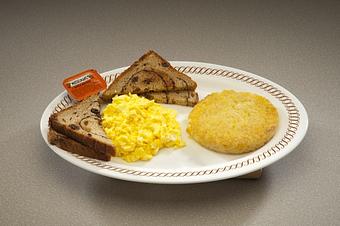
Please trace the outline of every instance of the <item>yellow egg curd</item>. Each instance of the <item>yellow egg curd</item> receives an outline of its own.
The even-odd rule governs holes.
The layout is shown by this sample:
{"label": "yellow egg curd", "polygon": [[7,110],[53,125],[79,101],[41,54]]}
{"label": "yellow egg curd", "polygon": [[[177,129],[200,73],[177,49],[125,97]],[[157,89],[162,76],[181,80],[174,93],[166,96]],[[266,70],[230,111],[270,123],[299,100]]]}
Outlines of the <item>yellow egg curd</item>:
{"label": "yellow egg curd", "polygon": [[176,118],[177,112],[174,110],[166,108],[158,104],[143,97],[140,97],[134,94],[133,94],[112,97],[112,103],[108,104],[103,111],[102,121],[102,125],[106,134],[112,141],[116,150],[116,156],[120,157],[128,162],[133,162],[139,160],[148,160],[158,153],[161,148],[165,148],[173,147],[177,148],[185,146],[185,144],[181,137],[181,128]]}

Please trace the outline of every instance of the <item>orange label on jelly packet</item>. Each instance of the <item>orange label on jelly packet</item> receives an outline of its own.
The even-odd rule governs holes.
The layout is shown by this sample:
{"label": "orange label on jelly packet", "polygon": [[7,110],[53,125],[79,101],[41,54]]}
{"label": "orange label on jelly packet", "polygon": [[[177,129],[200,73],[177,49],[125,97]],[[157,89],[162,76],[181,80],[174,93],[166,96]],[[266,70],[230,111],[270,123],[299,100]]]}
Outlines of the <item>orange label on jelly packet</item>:
{"label": "orange label on jelly packet", "polygon": [[90,69],[77,74],[65,79],[63,82],[63,85],[69,94],[70,96],[79,101],[80,101],[91,95],[95,94],[106,89],[106,83],[96,70]]}

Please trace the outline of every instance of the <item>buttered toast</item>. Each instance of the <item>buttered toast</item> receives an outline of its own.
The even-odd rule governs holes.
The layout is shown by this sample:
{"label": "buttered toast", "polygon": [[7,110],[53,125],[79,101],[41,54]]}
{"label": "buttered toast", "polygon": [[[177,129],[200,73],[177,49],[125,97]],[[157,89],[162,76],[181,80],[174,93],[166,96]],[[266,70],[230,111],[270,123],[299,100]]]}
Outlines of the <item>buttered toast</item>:
{"label": "buttered toast", "polygon": [[194,91],[174,91],[170,92],[166,92],[168,93],[162,92],[149,92],[140,94],[140,95],[145,97],[148,99],[153,100],[158,103],[162,103],[173,104],[188,106],[194,106],[198,101],[198,94]]}
{"label": "buttered toast", "polygon": [[89,157],[107,161],[109,161],[111,156],[114,156],[115,150],[111,140],[107,137],[101,125],[99,95],[94,95],[74,105],[59,112],[52,114],[49,119],[49,125],[50,129],[48,138],[50,143],[68,151]]}
{"label": "buttered toast", "polygon": [[151,50],[146,53],[123,72],[110,84],[107,90],[103,92],[102,99],[109,102],[110,102],[113,96],[118,95],[131,93],[140,95],[150,99],[154,99],[157,103],[167,103],[191,106],[195,105],[198,101],[198,96],[195,92],[197,85],[190,77],[178,71],[171,66],[169,62],[164,59],[155,52]]}

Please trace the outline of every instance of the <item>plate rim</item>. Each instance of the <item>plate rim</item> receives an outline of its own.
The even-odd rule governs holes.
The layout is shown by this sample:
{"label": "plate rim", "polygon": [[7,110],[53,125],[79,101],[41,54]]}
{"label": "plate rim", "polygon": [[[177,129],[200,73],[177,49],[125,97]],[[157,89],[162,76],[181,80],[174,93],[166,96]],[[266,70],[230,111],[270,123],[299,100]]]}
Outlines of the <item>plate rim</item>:
{"label": "plate rim", "polygon": [[[71,154],[55,146],[49,144],[47,140],[46,125],[46,116],[51,114],[51,106],[59,100],[62,104],[61,108],[65,107],[70,99],[65,90],[51,101],[45,109],[42,115],[40,123],[40,127],[42,135],[47,145],[57,154],[69,162],[91,172],[105,176],[123,180],[148,183],[173,184],[179,184],[198,183],[222,180],[239,176],[261,169],[277,161],[291,152],[299,145],[305,136],[308,129],[308,116],[304,106],[295,95],[290,92],[285,88],[274,82],[261,76],[239,69],[222,65],[201,62],[187,61],[169,61],[176,69],[184,72],[197,74],[223,76],[249,83],[253,83],[257,81],[264,82],[263,84],[269,84],[269,87],[274,88],[287,97],[292,102],[298,113],[298,126],[292,139],[292,142],[281,148],[272,155],[264,156],[265,151],[258,154],[258,159],[259,160],[243,166],[244,160],[240,167],[237,166],[244,157],[226,163],[224,169],[208,169],[208,174],[199,172],[188,172],[170,170],[162,170],[162,172],[151,171],[144,169],[141,171],[133,170],[140,167],[127,167],[127,169],[117,169],[117,167],[110,166],[99,160],[92,159],[75,154]],[[101,73],[107,83],[114,79],[120,72],[129,66],[126,66]],[[233,162],[239,162],[236,164],[229,165]],[[279,93],[277,91],[271,90],[273,92]],[[263,155],[262,160],[259,156]],[[172,173],[166,172],[172,171]]]}

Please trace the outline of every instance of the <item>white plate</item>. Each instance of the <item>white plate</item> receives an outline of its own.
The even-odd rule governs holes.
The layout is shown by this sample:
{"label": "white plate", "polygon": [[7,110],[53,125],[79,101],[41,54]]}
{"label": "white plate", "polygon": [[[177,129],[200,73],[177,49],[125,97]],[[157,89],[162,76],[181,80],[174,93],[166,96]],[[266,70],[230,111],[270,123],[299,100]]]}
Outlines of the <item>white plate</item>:
{"label": "white plate", "polygon": [[[193,62],[174,61],[170,63],[177,69],[189,75],[198,85],[197,91],[200,99],[204,98],[207,94],[227,89],[252,92],[263,96],[270,100],[278,110],[280,119],[279,127],[274,137],[264,146],[253,152],[240,155],[230,155],[217,153],[204,148],[188,137],[186,131],[187,117],[192,108],[173,105],[166,105],[178,111],[178,119],[181,125],[183,137],[187,145],[181,149],[163,149],[151,161],[140,161],[133,163],[127,163],[116,157],[109,162],[100,161],[69,153],[55,146],[49,144],[47,140],[48,124],[48,119],[51,113],[69,106],[73,103],[65,91],[59,95],[46,107],[41,119],[41,133],[48,146],[57,154],[74,165],[98,174],[119,179],[138,182],[172,184],[196,183],[220,180],[240,176],[263,168],[277,161],[292,151],[302,140],[306,133],[308,125],[308,117],[304,107],[296,97],[284,88],[266,79],[248,72],[224,66],[212,64]],[[126,68],[125,67],[103,73],[102,75],[108,83]]]}

